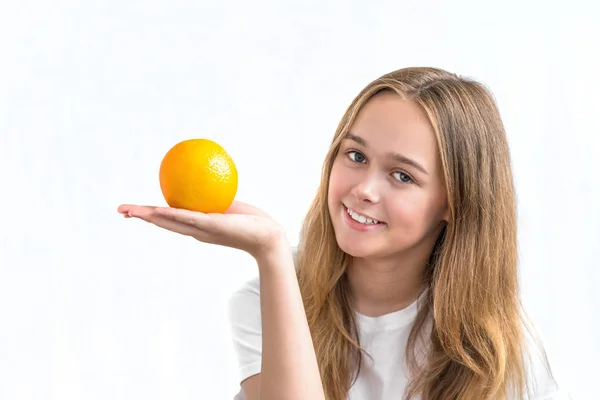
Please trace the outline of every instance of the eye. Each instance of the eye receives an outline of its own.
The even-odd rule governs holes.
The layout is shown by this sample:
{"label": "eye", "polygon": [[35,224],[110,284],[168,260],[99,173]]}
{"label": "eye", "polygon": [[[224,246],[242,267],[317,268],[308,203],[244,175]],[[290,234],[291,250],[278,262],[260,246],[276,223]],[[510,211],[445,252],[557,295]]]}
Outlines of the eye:
{"label": "eye", "polygon": [[359,163],[363,163],[365,160],[365,156],[359,152],[355,151],[349,151],[347,154],[350,159],[355,162]]}
{"label": "eye", "polygon": [[413,183],[413,179],[407,174],[403,172],[399,171],[397,171],[393,173],[396,179],[403,183]]}

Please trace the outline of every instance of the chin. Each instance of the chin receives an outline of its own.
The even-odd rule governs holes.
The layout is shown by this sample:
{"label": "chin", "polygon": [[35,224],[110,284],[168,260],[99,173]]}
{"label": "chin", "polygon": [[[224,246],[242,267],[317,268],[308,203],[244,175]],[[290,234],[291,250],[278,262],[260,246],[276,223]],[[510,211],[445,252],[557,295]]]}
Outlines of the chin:
{"label": "chin", "polygon": [[338,245],[342,251],[351,256],[355,258],[369,258],[375,256],[377,252],[370,243],[363,241],[348,240],[343,238],[338,238],[337,241]]}

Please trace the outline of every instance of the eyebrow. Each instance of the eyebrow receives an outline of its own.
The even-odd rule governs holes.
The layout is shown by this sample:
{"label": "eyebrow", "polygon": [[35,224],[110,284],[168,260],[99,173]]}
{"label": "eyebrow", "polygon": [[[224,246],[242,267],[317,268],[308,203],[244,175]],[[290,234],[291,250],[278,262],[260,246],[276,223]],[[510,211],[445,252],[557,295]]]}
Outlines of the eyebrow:
{"label": "eyebrow", "polygon": [[[386,154],[387,157],[401,163],[407,164],[412,166],[420,171],[428,176],[428,173],[423,166],[414,160],[407,157],[399,153],[390,152]],[[344,139],[348,139],[353,141],[366,148],[368,148],[368,145],[365,139],[357,135],[348,132]]]}

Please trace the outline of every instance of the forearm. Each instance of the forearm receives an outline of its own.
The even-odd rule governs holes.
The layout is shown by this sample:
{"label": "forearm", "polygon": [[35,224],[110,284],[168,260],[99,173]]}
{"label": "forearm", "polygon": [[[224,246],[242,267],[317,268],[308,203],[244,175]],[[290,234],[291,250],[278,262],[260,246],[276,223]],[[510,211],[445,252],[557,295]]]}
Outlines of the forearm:
{"label": "forearm", "polygon": [[257,259],[260,277],[262,333],[262,358],[260,400],[314,400],[325,399],[311,336],[296,276],[292,254],[288,246],[282,245]]}

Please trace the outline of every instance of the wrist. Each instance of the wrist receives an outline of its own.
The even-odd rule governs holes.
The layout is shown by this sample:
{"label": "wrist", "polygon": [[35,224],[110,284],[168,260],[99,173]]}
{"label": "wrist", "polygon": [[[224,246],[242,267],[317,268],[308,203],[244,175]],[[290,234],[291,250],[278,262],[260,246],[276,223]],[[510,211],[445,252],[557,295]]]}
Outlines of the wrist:
{"label": "wrist", "polygon": [[261,272],[275,268],[280,269],[284,265],[291,265],[293,268],[293,257],[291,245],[284,231],[281,231],[276,235],[266,244],[259,249],[253,256],[257,263],[260,272]]}

